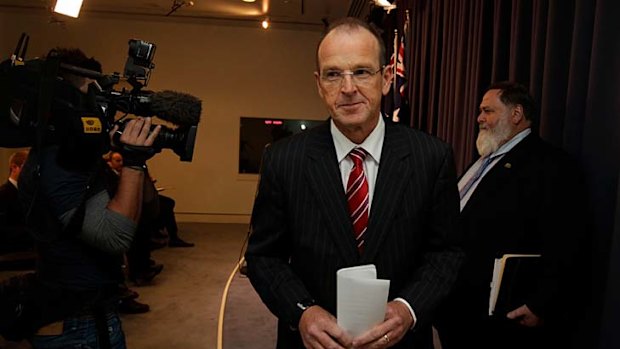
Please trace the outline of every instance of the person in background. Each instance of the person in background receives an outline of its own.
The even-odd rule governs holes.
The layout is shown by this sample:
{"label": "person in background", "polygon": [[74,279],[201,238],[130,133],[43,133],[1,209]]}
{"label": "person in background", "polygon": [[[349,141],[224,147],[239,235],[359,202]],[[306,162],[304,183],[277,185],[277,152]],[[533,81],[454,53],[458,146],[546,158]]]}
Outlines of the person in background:
{"label": "person in background", "polygon": [[[123,282],[119,283],[118,288],[118,308],[120,313],[129,314],[136,314],[148,312],[150,309],[150,305],[137,301],[139,293],[129,288],[127,284],[127,275],[125,275]],[[104,155],[103,158],[108,165],[110,170],[117,176],[119,176],[122,169],[122,156],[117,152],[112,151]],[[126,261],[123,266],[126,271],[127,265]]]}
{"label": "person in background", "polygon": [[[465,238],[466,261],[436,324],[444,349],[465,348],[569,348],[568,341],[579,319],[580,309],[587,297],[579,293],[580,285],[587,277],[587,255],[578,251],[584,235],[584,190],[579,167],[565,152],[540,139],[532,130],[536,117],[534,101],[524,86],[511,82],[501,82],[492,85],[485,94],[480,104],[480,112],[477,118],[480,130],[476,143],[480,158],[472,164],[459,181],[461,215],[460,222]],[[523,302],[516,305],[506,313],[489,315],[489,293],[495,259],[505,254],[540,254],[540,267],[534,274]]]}
{"label": "person in background", "polygon": [[165,229],[168,235],[168,247],[193,247],[195,243],[192,243],[185,241],[178,236],[178,228],[174,212],[175,202],[173,198],[159,194],[160,208],[160,212],[158,217],[159,221],[159,230]]}
{"label": "person in background", "polygon": [[123,161],[122,156],[119,152],[115,152],[113,151],[105,155],[104,158],[106,161],[109,167],[113,170],[115,174],[120,175],[123,165]]}
{"label": "person in background", "polygon": [[13,153],[10,157],[9,162],[9,175],[7,180],[4,184],[0,186],[0,254],[33,250],[34,245],[34,241],[27,230],[21,206],[18,199],[18,182],[22,168],[28,156],[28,150],[24,150]]}
{"label": "person in background", "polygon": [[[273,143],[264,152],[258,192],[254,203],[248,249],[245,255],[249,279],[264,303],[279,318],[277,348],[432,348],[431,322],[438,306],[450,289],[462,259],[457,229],[458,199],[455,170],[450,146],[424,133],[385,121],[380,109],[382,96],[389,91],[392,73],[385,65],[385,47],[375,28],[356,18],[345,18],[331,24],[316,49],[317,69],[315,76],[318,91],[331,116],[325,123],[305,132]],[[384,321],[354,338],[336,323],[336,272],[341,268],[374,263],[378,278],[391,280]]]}
{"label": "person in background", "polygon": [[[131,247],[126,254],[126,263],[129,279],[134,282],[136,286],[142,286],[148,284],[158,275],[163,271],[163,264],[158,264],[151,258],[152,242],[152,236],[157,227],[160,208],[158,194],[148,171],[149,170],[145,170],[146,182],[144,188],[145,199],[142,212],[135,237]],[[113,151],[103,157],[110,168],[117,176],[122,173],[123,165],[123,158],[121,154]],[[122,292],[125,294],[129,294],[133,297],[133,293]],[[132,300],[128,300],[128,304],[132,304]]]}
{"label": "person in background", "polygon": [[[178,228],[174,212],[175,203],[174,199],[159,193],[158,195],[159,203],[159,213],[157,218],[158,224],[158,231],[165,229],[168,237],[168,247],[192,247],[195,245],[181,239],[178,235]],[[122,156],[117,152],[111,152],[108,156],[107,163],[118,174],[122,168]],[[151,179],[153,183],[157,183],[155,179]]]}

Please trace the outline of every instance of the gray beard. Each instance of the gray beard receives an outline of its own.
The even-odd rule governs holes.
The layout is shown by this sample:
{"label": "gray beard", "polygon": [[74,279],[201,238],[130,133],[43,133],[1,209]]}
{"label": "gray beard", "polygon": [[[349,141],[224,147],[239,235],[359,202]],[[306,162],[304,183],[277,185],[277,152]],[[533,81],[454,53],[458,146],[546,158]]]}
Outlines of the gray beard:
{"label": "gray beard", "polygon": [[508,141],[512,130],[508,118],[501,118],[493,129],[480,129],[476,142],[476,146],[479,154],[482,157],[488,156],[498,150],[501,145]]}

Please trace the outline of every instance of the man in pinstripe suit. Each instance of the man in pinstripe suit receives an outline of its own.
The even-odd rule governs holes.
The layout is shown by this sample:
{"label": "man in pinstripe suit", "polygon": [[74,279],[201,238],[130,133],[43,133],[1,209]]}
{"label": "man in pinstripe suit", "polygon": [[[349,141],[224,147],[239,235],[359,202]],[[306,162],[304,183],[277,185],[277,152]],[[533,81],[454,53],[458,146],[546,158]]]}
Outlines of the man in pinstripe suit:
{"label": "man in pinstripe suit", "polygon": [[[332,24],[318,46],[316,79],[318,90],[332,117],[321,126],[274,144],[265,150],[260,182],[252,217],[252,233],[246,255],[250,280],[263,301],[278,318],[278,348],[427,348],[431,346],[430,323],[436,308],[453,283],[462,257],[454,229],[458,213],[458,197],[454,166],[450,147],[436,139],[417,131],[385,122],[380,113],[381,97],[389,90],[392,73],[385,66],[385,48],[376,30],[360,20],[348,18]],[[376,264],[378,278],[391,280],[385,320],[354,339],[338,326],[334,316],[336,308],[336,271],[341,268],[364,264]],[[349,175],[355,160],[348,157],[350,150],[359,149],[366,155],[362,162],[368,188],[366,233],[356,239],[345,193]]]}

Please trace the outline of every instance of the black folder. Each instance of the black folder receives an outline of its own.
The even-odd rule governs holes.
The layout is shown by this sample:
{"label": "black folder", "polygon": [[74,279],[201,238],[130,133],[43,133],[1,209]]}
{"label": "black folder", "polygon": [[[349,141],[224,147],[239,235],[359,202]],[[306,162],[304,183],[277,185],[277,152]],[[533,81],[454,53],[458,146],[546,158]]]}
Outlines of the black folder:
{"label": "black folder", "polygon": [[495,259],[489,302],[489,315],[504,316],[509,312],[524,304],[526,296],[535,285],[540,265],[540,255],[522,254],[506,254],[501,258]]}

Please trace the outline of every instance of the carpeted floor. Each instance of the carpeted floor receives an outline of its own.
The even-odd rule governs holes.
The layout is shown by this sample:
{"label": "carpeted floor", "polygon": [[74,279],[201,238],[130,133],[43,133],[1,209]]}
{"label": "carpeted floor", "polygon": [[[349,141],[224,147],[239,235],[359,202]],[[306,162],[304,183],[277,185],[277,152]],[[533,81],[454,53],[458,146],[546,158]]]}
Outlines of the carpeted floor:
{"label": "carpeted floor", "polygon": [[[138,301],[149,304],[151,309],[148,313],[122,316],[123,326],[126,334],[128,349],[167,349],[172,348],[195,349],[217,349],[218,327],[218,320],[224,288],[241,255],[247,233],[247,225],[237,224],[180,223],[180,237],[197,245],[190,248],[172,248],[166,247],[153,251],[153,258],[159,263],[164,263],[163,272],[155,278],[150,285],[139,287],[128,285],[140,294]],[[275,348],[276,320],[259,299],[246,277],[236,273],[232,279],[226,304],[222,335],[223,342],[222,349],[268,349]],[[31,347],[26,344],[17,345],[5,342],[0,337],[0,349],[27,349]],[[0,272],[0,280],[15,274],[15,272]]]}
{"label": "carpeted floor", "polygon": [[189,349],[217,348],[217,324],[223,289],[240,256],[247,233],[247,225],[239,224],[209,224],[191,223],[180,225],[180,237],[197,245],[190,248],[171,248],[167,247],[153,251],[153,258],[159,263],[164,263],[164,271],[155,278],[152,285],[132,288],[141,294],[138,300],[151,305],[151,311],[142,315],[123,315],[123,324],[127,337],[128,348],[151,349],[185,348]]}
{"label": "carpeted floor", "polygon": [[253,289],[248,278],[236,272],[229,289],[225,310],[223,326],[223,344],[222,349],[255,348],[275,348],[277,319],[269,312]]}

